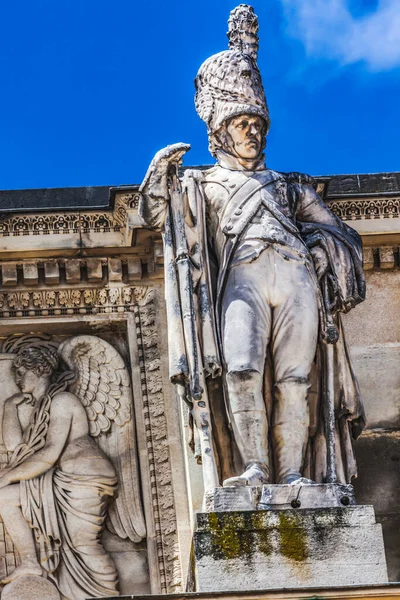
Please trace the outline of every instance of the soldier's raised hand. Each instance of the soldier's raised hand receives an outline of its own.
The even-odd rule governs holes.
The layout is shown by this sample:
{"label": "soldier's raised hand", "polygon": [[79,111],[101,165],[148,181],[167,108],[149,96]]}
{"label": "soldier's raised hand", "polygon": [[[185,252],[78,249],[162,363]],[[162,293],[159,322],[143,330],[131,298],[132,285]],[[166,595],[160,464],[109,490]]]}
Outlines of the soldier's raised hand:
{"label": "soldier's raised hand", "polygon": [[169,145],[157,152],[153,159],[151,164],[155,165],[159,168],[168,168],[169,165],[175,163],[180,164],[183,156],[191,147],[192,145],[180,142],[173,144]]}
{"label": "soldier's raised hand", "polygon": [[140,187],[140,196],[138,209],[140,221],[146,227],[158,231],[163,231],[168,212],[168,203],[170,199],[171,187],[171,180],[170,176],[172,168],[174,169],[175,180],[175,184],[180,183],[176,180],[177,168],[181,165],[182,157],[190,148],[190,144],[177,143],[168,146],[156,153],[149,167],[143,182]]}
{"label": "soldier's raised hand", "polygon": [[165,179],[170,168],[170,166],[175,165],[180,166],[184,154],[191,148],[190,144],[183,143],[179,142],[174,144],[169,145],[157,152],[151,162],[147,172],[139,190],[141,192],[146,192],[151,187],[155,196],[154,192],[160,185],[165,188]]}

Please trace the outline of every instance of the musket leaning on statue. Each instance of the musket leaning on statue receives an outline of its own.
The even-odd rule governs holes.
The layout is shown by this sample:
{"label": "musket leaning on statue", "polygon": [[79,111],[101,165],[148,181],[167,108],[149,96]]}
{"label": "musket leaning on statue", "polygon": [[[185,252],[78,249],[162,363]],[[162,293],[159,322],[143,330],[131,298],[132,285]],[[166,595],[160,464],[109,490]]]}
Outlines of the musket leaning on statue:
{"label": "musket leaning on statue", "polygon": [[[195,289],[194,274],[196,270],[189,251],[185,222],[188,216],[188,208],[178,173],[182,155],[191,148],[189,144],[177,143],[166,148],[156,155],[141,186],[144,191],[155,171],[153,165],[159,165],[162,160],[168,160],[163,176],[170,200],[170,205],[166,216],[164,234],[165,263],[172,283],[166,296],[171,379],[176,383],[179,397],[189,404],[199,437],[205,489],[218,488],[219,482],[212,438],[211,417],[201,352],[195,302]],[[176,370],[176,364],[181,365]]]}
{"label": "musket leaning on statue", "polygon": [[362,247],[359,235],[335,216],[316,193],[311,177],[296,173],[284,174],[266,168],[264,152],[270,119],[257,61],[258,43],[258,19],[249,5],[239,5],[229,18],[229,49],[206,59],[196,76],[196,111],[207,124],[210,150],[217,161],[215,166],[205,171],[186,169],[180,181],[177,170],[188,144],[171,145],[155,155],[140,190],[139,213],[144,226],[163,233],[165,258],[165,280],[170,372],[171,381],[178,384],[179,395],[189,402],[200,439],[205,491],[217,486],[254,486],[266,483],[291,484],[300,482],[347,483],[357,474],[351,441],[363,430],[364,412],[341,326],[340,312],[347,312],[365,298],[365,283],[362,268]]}

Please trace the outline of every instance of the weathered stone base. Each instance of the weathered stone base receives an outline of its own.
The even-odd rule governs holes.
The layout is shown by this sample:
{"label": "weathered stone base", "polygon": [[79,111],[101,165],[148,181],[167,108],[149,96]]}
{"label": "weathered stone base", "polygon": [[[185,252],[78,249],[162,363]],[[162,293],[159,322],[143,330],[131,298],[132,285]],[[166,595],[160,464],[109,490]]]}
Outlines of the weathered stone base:
{"label": "weathered stone base", "polygon": [[197,515],[197,527],[194,536],[194,583],[196,592],[204,592],[293,588],[383,584],[388,581],[381,526],[376,524],[373,506],[352,506],[340,508],[306,509],[201,513]]}
{"label": "weathered stone base", "polygon": [[226,487],[215,488],[207,492],[205,496],[205,512],[220,512],[254,510],[288,509],[295,508],[326,508],[356,505],[353,486],[336,484],[303,484],[289,485],[266,484],[262,486]]}
{"label": "weathered stone base", "polygon": [[351,485],[329,484],[277,485],[266,485],[262,486],[261,498],[257,508],[263,510],[301,508],[305,509],[312,508],[329,508],[356,505],[353,486]]}

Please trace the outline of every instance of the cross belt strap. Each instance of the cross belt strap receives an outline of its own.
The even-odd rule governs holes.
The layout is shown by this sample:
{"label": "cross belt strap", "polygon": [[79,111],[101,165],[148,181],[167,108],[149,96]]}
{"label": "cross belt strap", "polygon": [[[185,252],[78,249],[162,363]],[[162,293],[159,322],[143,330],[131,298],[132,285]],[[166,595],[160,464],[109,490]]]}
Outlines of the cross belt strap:
{"label": "cross belt strap", "polygon": [[272,171],[268,171],[268,175],[264,175],[262,179],[256,174],[249,178],[228,197],[222,209],[220,220],[221,228],[224,228],[230,215],[232,215],[237,209],[242,207],[259,191],[273,182],[280,178],[279,176]]}

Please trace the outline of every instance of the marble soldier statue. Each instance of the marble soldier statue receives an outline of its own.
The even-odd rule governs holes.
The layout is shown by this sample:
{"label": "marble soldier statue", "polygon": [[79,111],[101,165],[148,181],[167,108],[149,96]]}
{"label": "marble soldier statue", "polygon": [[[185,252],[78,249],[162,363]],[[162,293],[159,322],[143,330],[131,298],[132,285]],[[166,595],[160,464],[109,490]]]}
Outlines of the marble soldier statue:
{"label": "marble soldier statue", "polygon": [[[224,486],[259,485],[266,482],[293,483],[304,477],[320,482],[329,481],[350,482],[357,472],[351,444],[364,427],[364,413],[341,327],[340,312],[346,312],[365,298],[361,238],[330,211],[315,191],[311,177],[295,173],[285,174],[266,168],[264,152],[270,119],[260,74],[256,63],[258,47],[258,21],[251,6],[241,5],[232,11],[229,23],[229,49],[207,59],[197,73],[195,105],[199,116],[207,123],[210,151],[217,161],[214,167],[205,171],[186,169],[180,181],[177,168],[189,145],[175,143],[156,154],[141,187],[140,216],[145,227],[163,232],[171,380],[179,385],[180,394],[190,401],[202,449],[202,459],[211,473],[205,483],[208,488],[224,479]],[[227,408],[232,446],[220,416]],[[325,404],[330,391],[332,405],[330,414]],[[329,473],[332,448],[336,448],[333,467]],[[336,386],[328,391],[329,381]]]}
{"label": "marble soldier statue", "polygon": [[11,458],[0,476],[0,515],[18,553],[21,563],[2,583],[7,584],[23,576],[44,576],[54,584],[65,600],[77,600],[93,596],[118,596],[118,578],[114,563],[101,544],[100,535],[108,518],[112,530],[120,536],[138,542],[146,535],[140,499],[132,417],[132,399],[129,374],[122,358],[110,344],[95,336],[81,335],[68,339],[59,346],[43,336],[32,335],[10,340],[6,351],[16,354],[13,364],[15,380],[21,392],[6,400],[3,419],[3,437]]}

